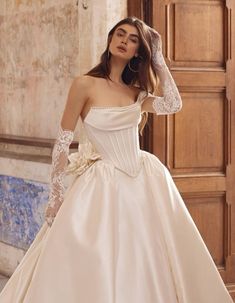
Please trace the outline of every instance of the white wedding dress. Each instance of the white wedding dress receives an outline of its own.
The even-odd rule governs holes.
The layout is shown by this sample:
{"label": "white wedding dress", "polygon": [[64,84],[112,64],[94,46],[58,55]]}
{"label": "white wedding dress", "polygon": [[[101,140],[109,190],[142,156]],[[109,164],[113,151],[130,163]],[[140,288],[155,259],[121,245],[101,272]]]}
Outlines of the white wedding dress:
{"label": "white wedding dress", "polygon": [[93,107],[82,123],[89,139],[101,157],[83,171],[66,191],[64,201],[51,227],[44,223],[32,244],[0,295],[0,303],[203,303],[229,303],[233,302],[207,249],[176,187],[168,170],[157,157],[140,149],[138,137],[138,125],[141,115],[141,93],[135,103],[124,107]]}

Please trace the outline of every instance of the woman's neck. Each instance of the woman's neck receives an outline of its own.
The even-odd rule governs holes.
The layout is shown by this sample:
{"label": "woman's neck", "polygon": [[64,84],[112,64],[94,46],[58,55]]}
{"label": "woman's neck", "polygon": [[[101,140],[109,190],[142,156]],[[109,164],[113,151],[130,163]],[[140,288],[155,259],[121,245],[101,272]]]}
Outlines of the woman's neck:
{"label": "woman's neck", "polygon": [[126,85],[125,84],[122,79],[122,74],[125,67],[127,63],[124,61],[114,57],[111,57],[110,62],[110,74],[109,76],[112,81],[117,84],[124,85]]}

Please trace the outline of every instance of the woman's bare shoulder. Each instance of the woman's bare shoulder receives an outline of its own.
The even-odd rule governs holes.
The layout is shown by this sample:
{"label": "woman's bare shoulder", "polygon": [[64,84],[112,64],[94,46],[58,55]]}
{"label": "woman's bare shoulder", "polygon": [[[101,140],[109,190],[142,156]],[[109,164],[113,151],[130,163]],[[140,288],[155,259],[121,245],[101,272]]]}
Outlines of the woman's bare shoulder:
{"label": "woman's bare shoulder", "polygon": [[95,81],[94,77],[93,77],[86,75],[79,75],[81,76],[76,76],[73,81],[75,86],[79,89],[87,89],[91,87],[93,84],[94,86]]}
{"label": "woman's bare shoulder", "polygon": [[86,103],[89,98],[89,88],[91,84],[91,80],[84,76],[76,76],[74,78],[68,93],[68,95],[66,103],[61,122],[61,126],[65,129],[75,130],[74,129],[75,127],[80,114],[81,114],[82,110]]}

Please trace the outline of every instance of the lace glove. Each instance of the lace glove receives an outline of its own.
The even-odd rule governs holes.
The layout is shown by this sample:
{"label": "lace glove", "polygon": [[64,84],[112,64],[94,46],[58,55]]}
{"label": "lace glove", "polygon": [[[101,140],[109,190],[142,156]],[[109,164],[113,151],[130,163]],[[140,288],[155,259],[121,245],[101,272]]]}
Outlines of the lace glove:
{"label": "lace glove", "polygon": [[158,76],[160,80],[162,87],[163,93],[163,97],[155,97],[153,101],[152,105],[157,115],[164,114],[169,114],[177,112],[182,109],[182,101],[178,89],[170,72],[164,58],[162,51],[162,40],[160,35],[158,32],[151,28],[152,44],[152,65],[155,72]]}
{"label": "lace glove", "polygon": [[63,183],[68,160],[69,148],[74,136],[74,132],[70,130],[63,130],[60,125],[56,141],[53,148],[52,157],[52,167],[51,172],[50,189],[49,200],[46,209],[45,214],[45,218],[49,226],[51,226],[58,211],[63,202],[64,198],[65,187]]}

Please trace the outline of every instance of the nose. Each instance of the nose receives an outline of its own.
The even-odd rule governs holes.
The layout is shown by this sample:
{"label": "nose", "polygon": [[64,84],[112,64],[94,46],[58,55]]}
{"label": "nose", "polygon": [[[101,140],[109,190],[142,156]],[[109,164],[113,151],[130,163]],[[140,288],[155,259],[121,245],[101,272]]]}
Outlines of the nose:
{"label": "nose", "polygon": [[122,43],[127,44],[127,38],[124,38],[123,36]]}

